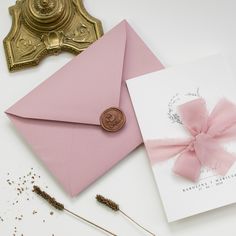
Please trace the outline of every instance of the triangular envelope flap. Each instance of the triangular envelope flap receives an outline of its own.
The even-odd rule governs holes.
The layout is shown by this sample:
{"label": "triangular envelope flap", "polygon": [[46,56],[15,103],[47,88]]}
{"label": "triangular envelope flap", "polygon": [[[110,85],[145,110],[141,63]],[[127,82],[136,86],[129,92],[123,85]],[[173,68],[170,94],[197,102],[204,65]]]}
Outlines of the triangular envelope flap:
{"label": "triangular envelope flap", "polygon": [[46,120],[51,120],[81,123],[98,125],[100,116],[105,109],[113,106],[118,107],[120,98],[120,92],[122,77],[124,58],[126,43],[126,22],[123,21],[91,46],[48,79],[6,111],[7,113],[21,117]]}
{"label": "triangular envelope flap", "polygon": [[160,70],[164,68],[162,64],[148,47],[145,43],[128,23],[126,25],[127,38],[126,41],[126,46],[124,63],[123,74],[123,79],[125,80],[129,79],[159,70]]}

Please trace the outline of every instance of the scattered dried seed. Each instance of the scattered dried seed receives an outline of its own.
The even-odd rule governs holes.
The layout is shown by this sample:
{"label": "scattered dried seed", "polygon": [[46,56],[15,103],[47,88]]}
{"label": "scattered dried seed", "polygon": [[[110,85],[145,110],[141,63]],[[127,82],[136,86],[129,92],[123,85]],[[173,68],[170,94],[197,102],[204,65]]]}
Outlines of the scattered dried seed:
{"label": "scattered dried seed", "polygon": [[[12,206],[12,208],[16,206],[18,204],[24,201],[29,201],[34,198],[32,195],[31,190],[33,185],[37,183],[40,178],[41,180],[41,176],[36,173],[35,174],[34,168],[30,168],[30,171],[27,172],[23,175],[13,179],[13,178],[10,172],[6,172],[6,184],[15,191],[15,195],[16,197],[13,201],[7,200],[7,204]],[[12,236],[24,236],[24,234],[19,232],[16,231],[18,231],[16,226],[12,226],[14,227],[12,231]],[[17,222],[18,225],[22,220],[22,224],[23,222],[24,217],[22,214],[14,217]],[[32,210],[32,214],[34,215],[38,213],[36,210]],[[5,221],[0,215],[0,223],[4,221]],[[40,219],[44,222],[45,224],[47,219]],[[54,214],[54,212],[50,212],[50,216]],[[24,199],[22,198],[24,195]],[[45,187],[48,188],[48,186]]]}

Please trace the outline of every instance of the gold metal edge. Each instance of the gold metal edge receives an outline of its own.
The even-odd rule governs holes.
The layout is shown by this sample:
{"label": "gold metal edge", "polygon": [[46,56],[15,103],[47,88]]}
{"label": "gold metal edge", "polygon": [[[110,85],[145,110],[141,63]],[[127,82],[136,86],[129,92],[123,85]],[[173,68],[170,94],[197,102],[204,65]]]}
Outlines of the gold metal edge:
{"label": "gold metal edge", "polygon": [[12,22],[10,30],[6,37],[4,38],[3,43],[4,48],[5,52],[5,54],[7,62],[8,68],[10,72],[14,70],[15,68],[13,60],[13,56],[11,50],[10,51],[11,46],[10,41],[11,43],[11,40],[14,36],[14,32],[18,31],[17,30],[17,25],[18,19],[17,21],[14,9],[17,6],[10,6],[9,8],[9,12],[12,18]]}
{"label": "gold metal edge", "polygon": [[79,10],[85,18],[86,18],[95,25],[96,29],[99,34],[99,37],[98,38],[102,37],[104,33],[103,31],[102,22],[98,19],[91,15],[90,14],[86,9],[84,5],[83,0],[72,0],[75,1],[78,3],[77,6],[78,8],[79,6]]}
{"label": "gold metal edge", "polygon": [[[31,60],[27,60],[23,61],[23,60],[19,63],[14,62],[14,60],[11,45],[11,41],[14,37],[17,32],[17,26],[22,23],[19,23],[19,18],[21,13],[20,7],[17,9],[15,8],[18,8],[17,2],[16,5],[12,6],[9,7],[9,12],[12,18],[12,23],[11,28],[9,32],[3,41],[4,49],[6,57],[7,63],[8,68],[10,72],[13,72],[18,70],[22,70],[23,68],[27,68],[31,67],[36,66],[40,63],[43,58],[50,54],[46,49],[39,51],[37,55]],[[86,9],[85,8],[82,0],[73,0],[73,4],[75,4],[75,6],[84,17],[94,25],[97,34],[96,37],[98,39],[103,36],[103,31],[102,22],[98,19],[90,15]],[[65,51],[72,53],[76,55],[84,51],[86,49],[79,49],[68,44],[64,43],[61,48],[64,52]],[[19,10],[20,12],[16,11]]]}

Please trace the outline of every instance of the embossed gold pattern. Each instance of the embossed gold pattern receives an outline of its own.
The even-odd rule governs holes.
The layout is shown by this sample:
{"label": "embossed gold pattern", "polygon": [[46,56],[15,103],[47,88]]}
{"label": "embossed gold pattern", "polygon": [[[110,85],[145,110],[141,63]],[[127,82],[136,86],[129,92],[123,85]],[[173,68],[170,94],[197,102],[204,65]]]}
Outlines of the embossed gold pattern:
{"label": "embossed gold pattern", "polygon": [[78,54],[84,50],[103,35],[102,23],[97,19],[88,14],[83,5],[82,0],[18,0],[15,5],[9,8],[10,13],[13,19],[12,29],[8,35],[4,40],[4,44],[9,70],[12,71],[31,66],[37,65],[44,56],[51,54],[57,54],[63,51],[68,51],[75,54]]}

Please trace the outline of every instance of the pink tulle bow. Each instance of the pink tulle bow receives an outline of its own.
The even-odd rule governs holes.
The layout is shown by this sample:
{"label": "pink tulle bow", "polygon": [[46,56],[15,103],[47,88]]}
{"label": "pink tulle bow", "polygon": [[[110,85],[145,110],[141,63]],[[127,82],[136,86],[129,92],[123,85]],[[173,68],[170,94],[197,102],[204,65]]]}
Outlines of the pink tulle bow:
{"label": "pink tulle bow", "polygon": [[179,175],[192,181],[197,181],[199,178],[201,167],[204,166],[215,170],[219,175],[225,175],[236,160],[236,155],[228,152],[222,147],[221,142],[227,140],[231,140],[236,137],[236,105],[225,99],[220,100],[212,111],[210,115],[208,114],[205,101],[201,98],[183,104],[179,107],[179,111],[183,125],[190,133],[191,137],[184,139],[149,140],[148,139],[145,143],[146,148],[152,164],[166,160],[177,155],[178,155],[174,165],[174,172]]}

